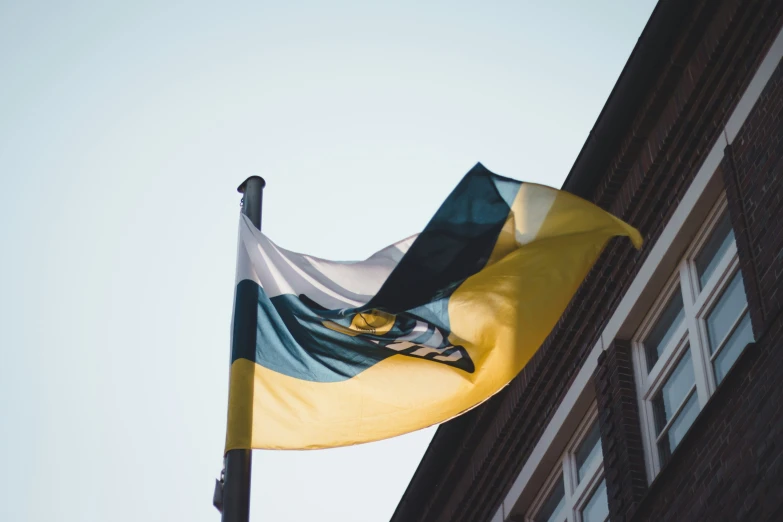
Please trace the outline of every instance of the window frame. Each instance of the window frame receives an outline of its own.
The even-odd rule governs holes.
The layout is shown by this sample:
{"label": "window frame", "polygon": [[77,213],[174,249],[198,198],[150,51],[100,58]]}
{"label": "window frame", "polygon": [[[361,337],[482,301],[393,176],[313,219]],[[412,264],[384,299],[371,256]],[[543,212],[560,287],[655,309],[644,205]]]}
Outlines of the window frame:
{"label": "window frame", "polygon": [[[658,444],[659,438],[669,431],[672,424],[687,403],[690,391],[676,408],[659,435],[656,430],[653,408],[653,400],[667,382],[687,350],[691,353],[698,404],[701,411],[717,387],[713,361],[725,347],[729,338],[737,328],[748,311],[747,299],[741,312],[713,354],[710,349],[707,325],[707,318],[739,270],[739,262],[736,237],[722,254],[706,284],[701,289],[695,260],[724,216],[728,214],[726,194],[721,193],[665,284],[632,337],[632,349],[642,436],[645,448],[645,461],[649,483],[659,474],[663,466]],[[647,360],[643,342],[655,326],[667,304],[678,290],[682,295],[684,316],[682,323],[662,351],[652,368],[647,368]]]}
{"label": "window frame", "polygon": [[564,519],[568,522],[582,522],[581,512],[601,482],[605,479],[602,442],[599,438],[599,445],[601,449],[600,458],[586,470],[582,481],[578,483],[578,467],[576,461],[576,452],[580,445],[586,438],[594,422],[598,423],[598,414],[597,403],[594,401],[575,430],[573,435],[547,477],[531,504],[524,518],[524,522],[536,522],[535,518],[554,489],[557,483],[557,479],[562,476],[564,491]]}

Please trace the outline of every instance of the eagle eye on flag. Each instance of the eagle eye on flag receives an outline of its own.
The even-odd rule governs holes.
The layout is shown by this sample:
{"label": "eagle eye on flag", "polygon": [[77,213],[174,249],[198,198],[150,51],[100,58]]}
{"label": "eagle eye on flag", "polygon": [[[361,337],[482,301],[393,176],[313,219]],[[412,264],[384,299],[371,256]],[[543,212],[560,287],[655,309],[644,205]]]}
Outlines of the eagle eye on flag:
{"label": "eagle eye on flag", "polygon": [[594,205],[566,192],[498,176],[478,164],[464,177],[420,234],[400,241],[359,262],[334,262],[288,251],[271,242],[243,215],[240,224],[232,345],[226,450],[246,448],[302,449],[343,446],[387,438],[443,422],[479,404],[508,384],[522,369],[552,329],[610,237],[627,236],[640,248],[642,239],[635,229]]}

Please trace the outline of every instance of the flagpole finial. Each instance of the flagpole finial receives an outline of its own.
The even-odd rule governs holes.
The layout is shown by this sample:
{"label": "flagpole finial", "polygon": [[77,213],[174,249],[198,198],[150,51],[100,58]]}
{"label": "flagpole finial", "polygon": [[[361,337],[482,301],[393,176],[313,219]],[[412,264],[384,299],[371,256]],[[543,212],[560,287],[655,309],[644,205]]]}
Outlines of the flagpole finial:
{"label": "flagpole finial", "polygon": [[265,180],[259,176],[250,176],[238,187],[237,191],[243,195],[241,203],[242,207],[242,213],[248,217],[256,228],[261,229],[261,222],[262,200],[263,190],[265,186]]}
{"label": "flagpole finial", "polygon": [[258,176],[250,176],[245,180],[238,186],[237,191],[242,194],[245,194],[247,188],[249,183],[251,183],[256,180],[260,180],[260,186],[261,188],[265,187],[266,182],[262,177]]}

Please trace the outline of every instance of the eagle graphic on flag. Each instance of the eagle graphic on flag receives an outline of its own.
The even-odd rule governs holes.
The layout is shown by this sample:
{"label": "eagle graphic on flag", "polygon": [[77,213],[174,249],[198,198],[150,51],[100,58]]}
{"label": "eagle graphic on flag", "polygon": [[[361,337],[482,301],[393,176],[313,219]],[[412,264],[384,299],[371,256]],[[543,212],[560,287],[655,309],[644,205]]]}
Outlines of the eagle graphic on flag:
{"label": "eagle graphic on flag", "polygon": [[327,320],[322,323],[326,328],[372,343],[380,350],[388,350],[387,355],[400,354],[423,358],[444,363],[471,373],[474,371],[474,366],[466,350],[462,347],[451,344],[448,340],[448,331],[438,326],[406,313],[396,315],[375,309],[370,310],[341,312],[339,317],[331,321]]}

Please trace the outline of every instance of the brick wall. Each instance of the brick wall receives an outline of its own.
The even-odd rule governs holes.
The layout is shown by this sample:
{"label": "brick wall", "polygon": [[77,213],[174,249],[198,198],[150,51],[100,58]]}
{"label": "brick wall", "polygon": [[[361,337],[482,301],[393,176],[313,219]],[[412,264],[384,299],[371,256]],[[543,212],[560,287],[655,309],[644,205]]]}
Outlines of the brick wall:
{"label": "brick wall", "polygon": [[595,377],[596,400],[599,413],[598,417],[601,434],[605,474],[610,510],[610,521],[615,522],[626,522],[644,497],[647,491],[643,446],[634,378],[631,342],[616,339],[599,357]]}
{"label": "brick wall", "polygon": [[726,0],[721,2],[707,1],[698,3],[689,17],[690,25],[675,45],[669,66],[659,78],[650,97],[606,172],[603,183],[596,187],[591,199],[638,228],[647,240],[645,249],[637,253],[626,242],[614,241],[607,248],[581,287],[552,333],[525,370],[506,391],[494,417],[477,444],[464,449],[470,455],[463,472],[449,477],[450,489],[440,489],[417,520],[445,522],[478,522],[490,519],[524,464],[611,314],[688,187],[699,166],[715,141],[780,26],[781,16],[779,1]]}
{"label": "brick wall", "polygon": [[[543,346],[521,374],[504,391],[460,421],[457,431],[441,427],[392,521],[397,522],[479,522],[491,519],[517,476],[623,294],[637,272],[719,134],[783,21],[783,5],[777,0],[661,0],[687,12],[676,19],[679,26],[666,46],[669,57],[652,79],[642,107],[633,109],[635,116],[622,139],[612,141],[612,152],[601,167],[597,162],[594,170],[604,173],[589,193],[582,194],[640,229],[647,242],[639,253],[625,241],[611,242]],[[604,389],[605,408],[613,410],[602,426],[602,442],[620,451],[616,459],[607,456],[606,469],[610,494],[623,503],[612,507],[614,522],[628,516],[636,505],[641,506],[632,520],[658,520],[642,508],[663,486],[655,484],[645,495],[639,481],[639,466],[623,467],[633,451],[622,445],[634,438],[631,425],[618,419],[631,419],[630,405],[611,405],[611,393]],[[622,363],[622,349],[601,361],[607,368]],[[448,448],[445,456],[437,450],[440,443]],[[703,520],[675,517],[670,520]],[[679,496],[690,498],[692,490]],[[438,472],[429,473],[429,464]],[[619,379],[619,374],[604,379]]]}
{"label": "brick wall", "polygon": [[[655,479],[642,499],[631,521],[783,521],[783,345],[783,317],[781,310],[783,275],[783,61],[777,68],[731,147],[727,149],[722,166],[732,222],[735,228],[741,267],[746,285],[757,343],[749,345],[709,401],[666,465]],[[622,520],[614,516],[616,506],[612,506],[613,522]]]}
{"label": "brick wall", "polygon": [[783,388],[780,384],[780,376],[783,371],[783,347],[780,341],[783,334],[783,316],[779,315],[760,342],[749,345],[704,408],[673,454],[671,459],[651,485],[631,522],[653,521],[778,522],[783,520],[783,415]]}
{"label": "brick wall", "polygon": [[748,292],[755,332],[762,333],[781,310],[783,303],[783,291],[779,290],[783,266],[783,152],[783,66],[779,64],[762,93],[757,103],[730,148],[726,152],[724,178],[743,263],[742,269],[749,286]]}

